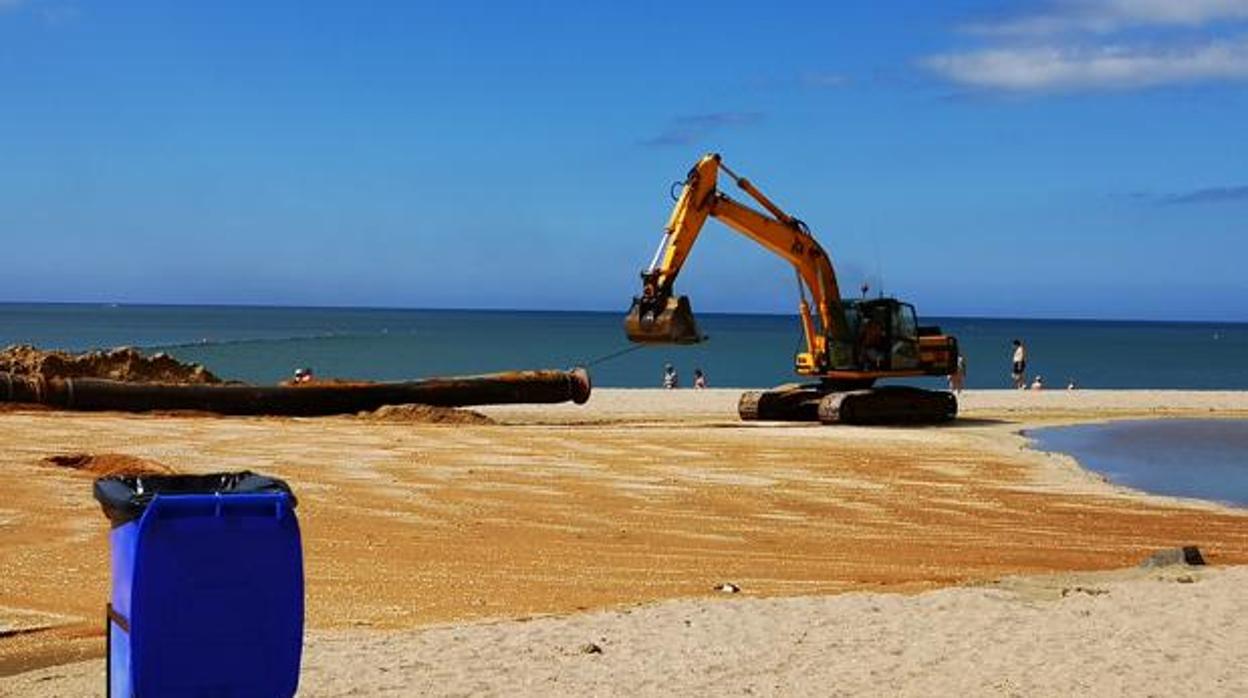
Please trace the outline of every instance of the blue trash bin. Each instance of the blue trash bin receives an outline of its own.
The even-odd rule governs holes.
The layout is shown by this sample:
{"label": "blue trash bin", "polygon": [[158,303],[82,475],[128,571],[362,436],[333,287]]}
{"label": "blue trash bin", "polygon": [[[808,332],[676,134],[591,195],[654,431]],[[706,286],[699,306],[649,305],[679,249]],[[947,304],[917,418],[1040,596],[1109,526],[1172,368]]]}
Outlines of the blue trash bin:
{"label": "blue trash bin", "polygon": [[297,688],[302,647],[304,604],[302,552],[293,494],[283,481],[246,472],[195,476],[122,476],[96,480],[93,492],[113,525],[110,536],[113,586],[107,613],[107,695],[113,698],[144,698],[192,696],[273,698],[294,696]]}

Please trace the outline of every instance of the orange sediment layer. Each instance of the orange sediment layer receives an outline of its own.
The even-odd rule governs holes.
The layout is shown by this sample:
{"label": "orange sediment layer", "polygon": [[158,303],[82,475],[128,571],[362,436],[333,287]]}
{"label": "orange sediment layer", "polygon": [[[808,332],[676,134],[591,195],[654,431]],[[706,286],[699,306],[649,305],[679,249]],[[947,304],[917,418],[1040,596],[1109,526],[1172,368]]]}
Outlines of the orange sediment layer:
{"label": "orange sediment layer", "polygon": [[[305,552],[308,626],[402,628],[487,618],[520,617],[710,594],[719,583],[733,582],[748,596],[825,594],[854,590],[911,591],[1014,574],[1130,566],[1155,549],[1196,543],[1212,564],[1248,564],[1248,516],[1242,511],[1142,496],[1101,483],[1064,459],[1025,450],[1016,432],[1024,418],[966,420],[948,429],[872,429],[741,425],[730,420],[704,419],[664,425],[607,419],[593,425],[408,425],[353,419],[223,419],[11,412],[0,414],[0,456],[6,483],[0,519],[0,675],[103,653],[102,619],[109,588],[107,524],[90,494],[91,474],[49,466],[45,459],[59,454],[112,453],[164,464],[184,473],[249,469],[286,478],[297,493]],[[5,607],[58,620],[5,635]]]}

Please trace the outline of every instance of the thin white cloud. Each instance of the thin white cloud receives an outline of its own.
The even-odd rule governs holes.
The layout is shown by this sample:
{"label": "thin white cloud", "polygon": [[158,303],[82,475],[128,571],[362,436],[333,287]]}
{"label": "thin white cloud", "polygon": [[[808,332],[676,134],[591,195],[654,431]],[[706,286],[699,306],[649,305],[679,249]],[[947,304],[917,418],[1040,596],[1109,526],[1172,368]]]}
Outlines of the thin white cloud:
{"label": "thin white cloud", "polygon": [[1201,204],[1248,201],[1248,184],[1239,186],[1222,186],[1199,189],[1171,195],[1161,199],[1161,203],[1168,205],[1180,205]]}
{"label": "thin white cloud", "polygon": [[1157,26],[1198,27],[1212,22],[1225,21],[1248,20],[1248,0],[1055,0],[1046,9],[1037,13],[969,24],[964,29],[972,33],[988,36],[1039,36],[1075,32],[1109,33],[1132,27]]}
{"label": "thin white cloud", "polygon": [[676,117],[670,121],[667,128],[657,135],[642,141],[642,145],[654,147],[683,146],[696,142],[712,132],[727,128],[748,127],[760,123],[765,119],[761,112],[724,111],[718,112],[684,115]]}
{"label": "thin white cloud", "polygon": [[1121,46],[1105,46],[1089,48],[1039,47],[1006,47],[936,55],[921,59],[921,65],[951,81],[969,88],[1010,92],[1070,91],[1102,89],[1128,89],[1222,80],[1248,80],[1248,36],[1232,40],[1221,40],[1177,48],[1145,48]]}
{"label": "thin white cloud", "polygon": [[801,85],[811,88],[836,88],[845,87],[851,84],[851,79],[846,75],[839,73],[811,71],[804,73],[800,76],[800,81]]}

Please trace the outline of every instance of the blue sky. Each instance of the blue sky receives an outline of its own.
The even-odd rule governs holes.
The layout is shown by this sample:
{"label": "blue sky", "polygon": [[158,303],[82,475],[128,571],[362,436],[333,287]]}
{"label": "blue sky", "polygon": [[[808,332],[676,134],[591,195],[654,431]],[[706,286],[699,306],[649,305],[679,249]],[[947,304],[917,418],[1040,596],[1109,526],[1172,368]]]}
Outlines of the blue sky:
{"label": "blue sky", "polygon": [[[0,240],[7,253],[0,300],[624,309],[672,205],[667,189],[702,153],[714,150],[808,224],[833,255],[846,288],[868,279],[933,315],[1245,320],[1248,312],[1248,0],[1076,0],[1044,2],[742,3],[316,3],[109,3],[78,0],[0,0]],[[781,261],[713,223],[677,284],[701,310],[788,312],[797,300],[792,274]]]}

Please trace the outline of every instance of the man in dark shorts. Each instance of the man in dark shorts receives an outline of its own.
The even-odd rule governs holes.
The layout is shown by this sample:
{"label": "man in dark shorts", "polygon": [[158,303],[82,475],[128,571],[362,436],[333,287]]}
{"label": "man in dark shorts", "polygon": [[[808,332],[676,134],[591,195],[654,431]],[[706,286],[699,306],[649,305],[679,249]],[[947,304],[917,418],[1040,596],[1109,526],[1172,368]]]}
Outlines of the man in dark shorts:
{"label": "man in dark shorts", "polygon": [[1026,354],[1026,348],[1020,340],[1014,339],[1012,343],[1014,348],[1012,359],[1012,376],[1014,388],[1022,390],[1025,386]]}

